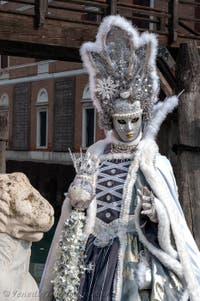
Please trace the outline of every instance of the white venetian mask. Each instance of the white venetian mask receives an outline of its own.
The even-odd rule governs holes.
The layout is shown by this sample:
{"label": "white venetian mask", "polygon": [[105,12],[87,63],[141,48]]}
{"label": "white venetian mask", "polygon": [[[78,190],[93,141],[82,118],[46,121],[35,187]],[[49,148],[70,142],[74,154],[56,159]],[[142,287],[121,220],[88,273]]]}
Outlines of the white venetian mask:
{"label": "white venetian mask", "polygon": [[140,107],[140,103],[138,102],[133,103],[135,104],[130,104],[126,102],[122,101],[117,101],[116,105],[115,106],[115,112],[112,116],[113,126],[113,130],[115,134],[116,137],[123,142],[133,142],[138,137],[142,130],[142,111]]}

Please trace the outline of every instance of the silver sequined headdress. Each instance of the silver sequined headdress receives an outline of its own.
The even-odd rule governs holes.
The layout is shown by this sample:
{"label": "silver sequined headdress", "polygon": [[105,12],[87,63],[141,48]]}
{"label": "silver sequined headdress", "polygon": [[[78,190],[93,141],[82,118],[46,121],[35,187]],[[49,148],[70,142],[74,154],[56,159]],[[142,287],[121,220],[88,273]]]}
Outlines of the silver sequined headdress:
{"label": "silver sequined headdress", "polygon": [[118,16],[109,16],[104,19],[99,28],[95,43],[89,42],[82,45],[81,52],[82,59],[90,75],[90,93],[96,107],[100,115],[100,126],[109,131],[112,127],[112,115],[116,113],[119,106],[119,110],[128,109],[132,113],[140,109],[143,113],[143,120],[147,121],[151,118],[151,114],[153,105],[157,100],[157,96],[159,89],[159,83],[156,68],[157,40],[154,34],[147,32],[140,34],[125,18]]}

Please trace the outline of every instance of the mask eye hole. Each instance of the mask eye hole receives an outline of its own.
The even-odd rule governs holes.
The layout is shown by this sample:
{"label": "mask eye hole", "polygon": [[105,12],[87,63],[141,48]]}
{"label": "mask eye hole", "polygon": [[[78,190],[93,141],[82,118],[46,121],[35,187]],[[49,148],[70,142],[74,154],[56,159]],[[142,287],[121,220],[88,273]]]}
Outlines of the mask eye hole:
{"label": "mask eye hole", "polygon": [[120,120],[117,120],[119,124],[124,124],[122,125],[126,124],[126,121],[122,119],[118,119]]}
{"label": "mask eye hole", "polygon": [[139,117],[137,117],[131,120],[132,123],[136,123],[139,119]]}

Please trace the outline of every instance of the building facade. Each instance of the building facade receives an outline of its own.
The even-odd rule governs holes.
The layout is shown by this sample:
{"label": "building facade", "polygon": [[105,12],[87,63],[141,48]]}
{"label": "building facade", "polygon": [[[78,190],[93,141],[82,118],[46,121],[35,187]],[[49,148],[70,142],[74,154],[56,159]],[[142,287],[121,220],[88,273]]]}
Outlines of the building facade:
{"label": "building facade", "polygon": [[[41,61],[34,59],[1,56],[0,83],[0,114],[6,114],[8,117],[8,138],[6,156],[6,172],[24,172],[28,177],[35,188],[53,205],[55,211],[56,223],[59,217],[64,195],[74,176],[74,170],[68,149],[69,148],[74,152],[79,152],[81,147],[84,151],[90,145],[104,136],[102,131],[98,129],[96,112],[91,102],[88,85],[88,76],[80,63],[73,63],[54,61]],[[46,234],[41,242],[33,244],[32,261],[32,271],[35,277],[39,280],[50,244],[56,226]]]}

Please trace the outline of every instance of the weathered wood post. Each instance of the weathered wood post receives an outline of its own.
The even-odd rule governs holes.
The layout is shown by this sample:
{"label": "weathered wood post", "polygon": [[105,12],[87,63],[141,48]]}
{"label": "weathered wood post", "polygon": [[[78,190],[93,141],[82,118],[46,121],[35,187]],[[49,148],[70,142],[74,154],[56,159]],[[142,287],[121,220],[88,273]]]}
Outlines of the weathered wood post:
{"label": "weathered wood post", "polygon": [[191,44],[181,44],[177,61],[177,78],[179,90],[185,89],[185,91],[182,95],[179,103],[178,114],[178,128],[179,134],[178,157],[178,175],[177,179],[179,186],[179,192],[186,218],[191,230],[198,245],[200,248],[200,58],[198,50],[194,42],[189,43]]}
{"label": "weathered wood post", "polygon": [[107,2],[109,3],[109,5],[110,13],[109,11],[110,15],[116,15],[117,13],[117,1],[115,0],[111,0]]}
{"label": "weathered wood post", "polygon": [[7,113],[3,113],[5,114],[0,114],[0,173],[5,173],[6,171],[6,159],[5,157],[6,145],[8,137],[8,126],[7,117]]}
{"label": "weathered wood post", "polygon": [[43,26],[45,22],[45,17],[48,11],[48,0],[35,0],[35,27],[38,28]]}

